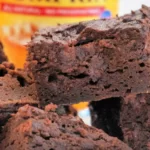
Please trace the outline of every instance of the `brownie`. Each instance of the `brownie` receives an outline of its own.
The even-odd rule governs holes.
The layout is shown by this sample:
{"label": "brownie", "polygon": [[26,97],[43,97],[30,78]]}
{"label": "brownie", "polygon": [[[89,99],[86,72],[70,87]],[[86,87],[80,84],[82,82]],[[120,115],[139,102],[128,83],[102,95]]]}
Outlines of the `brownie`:
{"label": "brownie", "polygon": [[124,99],[120,114],[120,124],[123,132],[124,138],[124,142],[125,142],[135,150],[150,150],[150,95],[149,93],[145,93],[145,94],[132,95],[127,97]]}
{"label": "brownie", "polygon": [[1,42],[0,43],[0,64],[5,61],[7,61],[7,58],[3,51],[3,46]]}
{"label": "brownie", "polygon": [[[96,128],[85,125],[79,118],[71,115],[59,115],[54,111],[46,111],[27,105],[20,108],[18,112],[10,119],[4,128],[2,134],[0,135],[1,141],[0,146],[2,150],[14,150],[12,149],[21,150],[76,150],[132,150],[127,145],[116,138],[109,136],[101,130],[96,129]],[[49,109],[52,109],[51,105]]]}
{"label": "brownie", "polygon": [[41,104],[45,105],[51,102],[58,104],[66,104],[77,103],[83,101],[94,101],[114,97],[123,97],[133,93],[150,92],[150,83],[148,82],[150,77],[150,61],[149,57],[150,51],[150,8],[144,6],[139,10],[131,13],[122,17],[106,20],[94,20],[86,22],[82,22],[71,25],[61,25],[55,28],[49,27],[41,30],[34,35],[28,46],[28,51],[29,51],[26,68],[29,72],[32,72],[36,83],[36,87]]}
{"label": "brownie", "polygon": [[125,142],[131,147],[135,150],[150,150],[150,94],[148,93],[143,93],[141,94],[131,94],[131,95],[124,98],[112,98],[99,101],[92,102],[90,103],[90,107],[92,119],[92,126],[103,130],[107,133],[112,136],[117,137]]}
{"label": "brownie", "polygon": [[38,106],[38,100],[34,83],[30,77],[22,70],[17,70],[19,71],[14,70],[14,65],[7,62],[2,63],[4,64],[0,64],[0,126],[4,125],[7,120],[11,115],[11,114],[16,112],[18,109],[20,107],[26,104],[35,105],[33,106]]}

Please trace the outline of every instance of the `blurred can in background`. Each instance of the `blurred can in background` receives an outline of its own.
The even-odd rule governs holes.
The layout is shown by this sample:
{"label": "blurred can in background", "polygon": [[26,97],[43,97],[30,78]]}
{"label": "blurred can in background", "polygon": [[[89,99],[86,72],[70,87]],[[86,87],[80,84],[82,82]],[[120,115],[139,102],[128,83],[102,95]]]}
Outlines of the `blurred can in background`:
{"label": "blurred can in background", "polygon": [[58,24],[73,23],[82,21],[95,19],[102,18],[108,18],[116,15],[118,8],[118,0],[0,0],[0,40],[3,42],[4,50],[9,59],[9,61],[14,63],[17,68],[22,68],[26,58],[27,52],[25,46],[30,40],[32,34],[40,28],[47,26],[54,26]]}

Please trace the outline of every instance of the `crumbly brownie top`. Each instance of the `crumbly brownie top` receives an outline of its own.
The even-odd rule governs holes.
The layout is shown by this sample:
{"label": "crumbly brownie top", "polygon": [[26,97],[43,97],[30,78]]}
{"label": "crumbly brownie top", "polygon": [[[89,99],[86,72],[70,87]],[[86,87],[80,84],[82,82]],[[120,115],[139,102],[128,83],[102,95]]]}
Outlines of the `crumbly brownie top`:
{"label": "crumbly brownie top", "polygon": [[[143,23],[150,22],[149,21],[150,17],[150,9],[147,7],[143,5],[143,7],[139,10],[134,12],[133,11],[131,16],[131,14],[109,20],[105,19],[94,20],[82,22],[75,24],[60,25],[56,27],[49,27],[42,29],[33,36],[32,39],[31,45],[34,43],[39,43],[43,42],[50,43],[56,42],[72,46],[76,46],[88,43],[89,42],[91,42],[95,40],[101,39],[102,35],[103,32],[108,31],[110,32],[109,34],[105,33],[106,34],[105,37],[109,37],[109,35],[111,35],[111,31],[113,32],[118,29],[129,29],[129,28],[133,29],[133,25],[135,29],[141,29],[142,22]],[[96,35],[91,33],[97,32],[97,37]],[[146,20],[144,19],[147,18]],[[88,37],[88,41],[87,39]]]}
{"label": "crumbly brownie top", "polygon": [[74,117],[71,115],[68,116],[66,115],[59,116],[54,112],[55,106],[49,109],[53,111],[48,112],[41,110],[37,108],[27,105],[20,108],[16,115],[13,116],[8,122],[5,128],[4,128],[2,136],[1,135],[2,141],[0,147],[4,150],[16,149],[20,150],[20,148],[24,150],[52,150],[98,150],[132,150],[128,146],[120,141],[116,138],[111,137],[106,134],[101,130],[96,129],[96,128],[85,125],[78,117]]}

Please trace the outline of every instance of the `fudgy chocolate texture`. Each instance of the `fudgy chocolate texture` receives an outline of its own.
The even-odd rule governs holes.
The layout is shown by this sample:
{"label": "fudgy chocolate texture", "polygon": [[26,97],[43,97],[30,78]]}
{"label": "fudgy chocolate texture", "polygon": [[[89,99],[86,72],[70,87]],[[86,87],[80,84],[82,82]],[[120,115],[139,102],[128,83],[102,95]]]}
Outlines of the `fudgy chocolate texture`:
{"label": "fudgy chocolate texture", "polygon": [[135,150],[150,150],[150,94],[137,94],[139,95],[134,95],[126,97],[123,103],[120,114],[120,123],[123,133],[124,137],[124,141]]}
{"label": "fudgy chocolate texture", "polygon": [[5,61],[7,61],[7,58],[3,51],[3,46],[1,42],[0,43],[0,64]]}
{"label": "fudgy chocolate texture", "polygon": [[58,104],[76,103],[82,101],[92,101],[113,97],[124,96],[133,93],[150,92],[150,84],[149,80],[150,76],[150,19],[150,9],[144,5],[142,9],[119,18],[107,20],[95,20],[72,25],[63,25],[56,28],[49,28],[43,29],[37,33],[33,37],[31,42],[28,46],[29,51],[27,69],[33,73],[35,80],[40,102],[44,105],[50,102]]}
{"label": "fudgy chocolate texture", "polygon": [[32,78],[29,77],[23,70],[17,71],[13,70],[14,68],[15,67],[11,64],[7,62],[2,63],[4,64],[0,64],[0,126],[4,125],[4,124],[13,112],[14,114],[18,109],[20,107],[26,104],[35,105],[37,106],[38,104],[38,100],[36,92],[35,86],[32,82]]}
{"label": "fudgy chocolate texture", "polygon": [[1,150],[58,150],[132,150],[127,145],[116,138],[111,137],[106,134],[101,130],[96,129],[96,128],[85,125],[79,118],[67,115],[58,116],[56,112],[48,112],[41,110],[37,108],[27,105],[20,108],[16,115],[15,115],[9,120],[7,124],[4,128],[3,132],[0,136],[1,140],[0,146]]}
{"label": "fudgy chocolate texture", "polygon": [[113,136],[117,137],[125,142],[131,147],[135,150],[150,150],[150,94],[146,93],[147,94],[141,94],[133,95],[133,94],[124,98],[112,98],[90,103],[90,108],[92,116],[92,125],[95,127],[103,130],[110,135]]}

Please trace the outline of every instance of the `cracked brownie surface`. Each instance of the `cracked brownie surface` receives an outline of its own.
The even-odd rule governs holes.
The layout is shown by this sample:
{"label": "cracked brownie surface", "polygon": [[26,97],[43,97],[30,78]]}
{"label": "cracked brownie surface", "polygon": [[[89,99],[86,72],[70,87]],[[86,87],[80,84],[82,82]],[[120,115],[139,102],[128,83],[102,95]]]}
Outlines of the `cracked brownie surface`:
{"label": "cracked brownie surface", "polygon": [[127,145],[116,138],[109,136],[101,130],[95,129],[97,128],[87,126],[77,117],[70,115],[59,115],[54,111],[52,107],[48,106],[52,111],[48,112],[28,105],[20,108],[18,112],[10,119],[7,124],[4,128],[2,133],[0,136],[1,142],[0,144],[1,150],[14,150],[12,149],[21,150],[77,150],[132,150]]}
{"label": "cracked brownie surface", "polygon": [[131,93],[150,92],[150,84],[149,80],[150,76],[150,43],[150,8],[143,6],[141,10],[136,11],[122,17],[106,20],[96,20],[70,25],[62,25],[55,28],[45,28],[35,34],[32,38],[32,40],[28,46],[29,53],[28,57],[27,70],[32,72],[36,83],[36,87],[41,104],[45,105],[51,102],[58,104],[66,104],[77,103],[83,101],[94,101],[112,97],[117,97],[121,96],[123,97]]}

